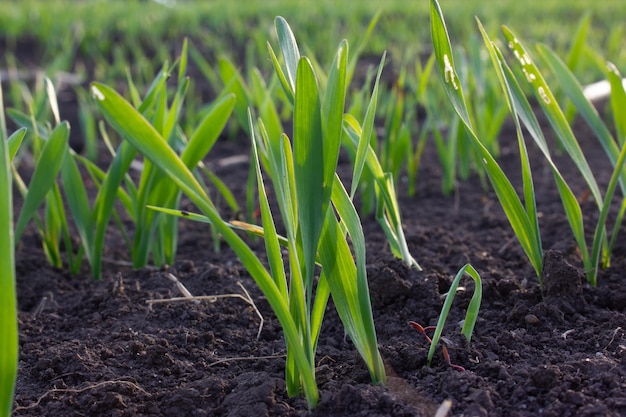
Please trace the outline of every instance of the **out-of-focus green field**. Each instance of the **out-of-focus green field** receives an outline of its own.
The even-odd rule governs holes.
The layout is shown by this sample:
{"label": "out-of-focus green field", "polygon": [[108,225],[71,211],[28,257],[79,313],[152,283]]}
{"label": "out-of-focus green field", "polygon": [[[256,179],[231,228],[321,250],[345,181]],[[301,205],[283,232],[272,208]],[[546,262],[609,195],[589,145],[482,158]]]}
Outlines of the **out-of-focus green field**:
{"label": "out-of-focus green field", "polygon": [[[184,36],[190,37],[209,59],[224,53],[240,65],[268,67],[266,41],[272,38],[273,19],[277,14],[285,17],[297,33],[299,42],[321,61],[326,62],[339,41],[345,37],[355,45],[378,10],[381,16],[365,51],[377,55],[387,49],[392,59],[407,61],[430,52],[428,5],[427,0],[372,0],[368,1],[328,0],[303,1],[289,0],[166,0],[154,1],[124,0],[32,0],[6,1],[0,3],[0,67],[30,65],[42,68],[67,66],[73,55],[80,57],[90,66],[108,66],[112,70],[140,64],[145,57],[158,63],[171,56],[180,45]],[[626,16],[623,0],[606,0],[594,2],[589,0],[501,0],[496,2],[484,0],[441,0],[441,6],[445,9],[451,38],[460,46],[477,33],[474,16],[478,16],[489,31],[497,36],[500,25],[505,23],[528,41],[546,42],[558,50],[566,51],[582,16],[589,14],[592,20],[588,43],[591,48],[602,50],[604,57],[620,64],[626,62],[625,31]],[[34,57],[25,57],[24,47],[35,48]]]}

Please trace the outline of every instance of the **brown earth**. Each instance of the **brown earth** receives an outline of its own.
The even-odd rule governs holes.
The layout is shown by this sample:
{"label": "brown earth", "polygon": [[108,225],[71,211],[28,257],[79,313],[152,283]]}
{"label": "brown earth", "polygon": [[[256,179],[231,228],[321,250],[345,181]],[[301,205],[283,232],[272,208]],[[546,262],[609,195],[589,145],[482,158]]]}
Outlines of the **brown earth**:
{"label": "brown earth", "polygon": [[[389,380],[387,386],[371,386],[366,368],[345,333],[330,302],[318,347],[317,378],[322,397],[317,409],[309,411],[303,398],[288,398],[283,380],[285,347],[281,329],[263,296],[227,246],[218,254],[213,252],[208,229],[187,223],[182,223],[178,262],[170,268],[133,270],[120,263],[126,260],[124,251],[110,249],[103,281],[92,282],[87,273],[77,276],[49,267],[35,235],[25,236],[17,252],[20,341],[20,359],[14,416],[432,416],[443,400],[451,399],[453,416],[626,416],[626,246],[620,237],[610,267],[599,274],[597,289],[585,284],[580,262],[550,174],[535,151],[533,163],[546,259],[545,297],[492,192],[484,190],[477,177],[461,183],[455,196],[445,197],[440,192],[440,174],[435,156],[429,148],[420,169],[419,186],[415,197],[400,197],[407,239],[412,252],[425,270],[409,269],[391,256],[379,227],[371,215],[363,219],[368,247],[368,272],[380,348],[388,368]],[[462,372],[447,366],[438,353],[431,367],[426,367],[427,341],[406,323],[411,320],[427,326],[435,324],[446,292],[456,271],[469,261],[482,276],[484,296],[473,340],[467,344],[458,326],[472,293],[473,283],[468,279],[453,306],[444,335],[453,363],[466,369]],[[248,154],[244,143],[224,142],[210,155],[218,174],[241,196],[248,170],[220,167],[216,162],[231,155]],[[175,285],[164,276],[170,271],[195,295],[249,294],[254,305],[236,297],[219,298],[209,301],[150,304],[146,301],[181,296]],[[515,138],[509,131],[503,139],[502,164],[507,172],[517,171]],[[601,181],[610,175],[598,146],[585,139],[585,148]],[[565,157],[558,158],[568,178],[578,181]],[[586,213],[595,209],[590,200],[582,205]],[[574,192],[582,196],[585,186],[575,184]],[[258,338],[260,320],[253,305],[265,319]]]}

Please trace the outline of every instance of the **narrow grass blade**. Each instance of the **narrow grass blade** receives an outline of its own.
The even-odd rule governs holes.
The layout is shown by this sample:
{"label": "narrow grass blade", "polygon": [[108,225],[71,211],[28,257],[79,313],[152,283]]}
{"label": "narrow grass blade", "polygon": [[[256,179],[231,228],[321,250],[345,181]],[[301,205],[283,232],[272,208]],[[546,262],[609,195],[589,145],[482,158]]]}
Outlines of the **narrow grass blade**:
{"label": "narrow grass blade", "polygon": [[[537,232],[536,237],[536,246],[542,248],[540,237],[538,218],[534,188],[530,163],[521,125],[520,119],[524,122],[539,147],[551,162],[548,149],[540,127],[530,106],[510,69],[503,60],[500,50],[490,39],[480,21],[476,19],[479,29],[490,56],[506,100],[508,109],[513,116],[517,134],[525,204],[528,221]],[[554,175],[560,179],[559,185],[564,186],[561,195],[563,200],[571,202],[573,195],[561,177],[556,167],[552,164]],[[537,270],[540,287],[542,283],[542,277]],[[580,213],[574,210],[569,213]],[[579,216],[577,220],[583,220]]]}
{"label": "narrow grass blade", "polygon": [[350,85],[355,71],[358,60],[361,54],[365,48],[382,14],[382,9],[377,11],[370,21],[366,30],[361,40],[358,45],[354,54],[350,60],[347,71],[347,85]]}
{"label": "narrow grass blade", "polygon": [[17,125],[21,128],[26,128],[32,132],[36,132],[43,139],[47,139],[48,137],[46,132],[48,132],[48,128],[42,123],[38,122],[33,123],[32,117],[20,111],[15,109],[10,108],[6,110],[6,112],[10,119]]}
{"label": "narrow grass blade", "polygon": [[17,153],[22,142],[27,132],[27,128],[21,128],[16,131],[7,139],[8,153],[9,161],[13,161],[14,158]]}
{"label": "narrow grass blade", "polygon": [[129,67],[127,67],[126,70],[126,78],[129,90],[130,99],[134,106],[139,106],[141,103],[141,97],[137,88],[132,78],[131,72]]}
{"label": "narrow grass blade", "polygon": [[178,209],[174,209],[149,205],[148,204],[147,208],[167,214],[175,216],[181,218],[204,223],[211,224],[210,220],[207,216],[200,214]]}
{"label": "narrow grass blade", "polygon": [[[602,251],[605,244],[605,225],[609,213],[609,209],[618,183],[620,174],[623,170],[624,164],[626,161],[626,143],[623,147],[617,160],[618,164],[615,168],[611,177],[603,202],[603,207],[600,213],[594,235],[590,265],[586,272],[589,283],[595,287],[597,283],[598,262],[602,261],[604,267],[609,265],[610,251],[614,242],[613,237],[611,242],[606,249],[607,252],[603,260],[601,257]],[[622,210],[617,219],[613,233],[615,236],[618,232],[624,214]]]}
{"label": "narrow grass blade", "polygon": [[[626,111],[626,94],[624,91],[624,83],[617,67],[617,66],[609,62],[607,65],[607,69],[608,77],[611,88],[611,97],[610,101],[613,113],[615,128],[619,144],[622,146],[626,143],[626,119],[623,117]],[[614,165],[619,167],[619,162]]]}
{"label": "narrow grass blade", "polygon": [[283,17],[279,16],[275,18],[275,26],[278,37],[279,43],[285,62],[287,78],[292,91],[296,91],[296,83],[298,67],[299,67],[300,57],[299,49],[294,35],[286,20]]}
{"label": "narrow grass blade", "polygon": [[168,142],[172,143],[173,139],[172,137],[179,122],[187,90],[189,86],[189,78],[184,78],[182,83],[178,87],[170,109],[166,113],[162,135]]}
{"label": "narrow grass blade", "polygon": [[220,76],[225,86],[221,94],[234,94],[236,98],[235,113],[242,127],[247,131],[248,127],[247,122],[247,109],[250,105],[251,101],[250,97],[250,93],[245,83],[234,64],[228,60],[223,58],[218,61],[218,65]]}
{"label": "narrow grass blade", "polygon": [[359,141],[354,165],[352,183],[350,195],[354,197],[361,175],[366,160],[366,156],[369,148],[371,139],[374,132],[374,122],[378,98],[378,88],[380,79],[386,56],[386,53],[384,53],[379,65],[374,87],[370,101],[368,105]]}
{"label": "narrow grass blade", "polygon": [[[365,162],[371,174],[375,179],[375,193],[377,201],[376,216],[378,221],[386,235],[393,254],[404,261],[407,266],[414,267],[421,271],[421,268],[415,259],[411,255],[406,242],[402,228],[402,223],[393,181],[390,174],[384,173],[377,157],[372,147],[368,143],[366,149]],[[346,114],[344,117],[344,128],[350,141],[348,145],[355,149],[359,146],[361,137],[363,136],[361,128],[358,122],[352,115]]]}
{"label": "narrow grass blade", "polygon": [[139,112],[147,116],[151,109],[155,108],[163,90],[165,89],[165,86],[170,75],[167,68],[167,63],[164,63],[162,68],[156,76],[152,82],[146,94],[141,102],[137,108]]}
{"label": "narrow grass blade", "polygon": [[187,167],[191,168],[196,166],[211,150],[231,115],[236,104],[236,95],[229,94],[213,104],[210,111],[202,120],[194,131],[181,155],[181,158]]}
{"label": "narrow grass blade", "polygon": [[[369,370],[373,383],[384,383],[386,379],[384,365],[378,349],[377,340],[367,280],[365,240],[360,219],[351,199],[337,175],[336,174],[332,195],[333,204],[340,220],[338,224],[334,211],[328,210],[326,225],[320,246],[320,259],[323,266],[323,273],[327,280],[338,313],[355,346],[363,358]],[[354,261],[346,238],[348,234],[354,253]]]}
{"label": "narrow grass blade", "polygon": [[591,13],[586,13],[581,19],[579,23],[578,27],[567,58],[567,66],[570,70],[574,70],[577,66],[580,61],[586,47],[586,40],[589,29],[591,25]]}
{"label": "narrow grass blade", "polygon": [[[607,188],[595,231],[592,249],[593,275],[588,274],[588,278],[591,284],[595,286],[597,283],[597,269],[603,247],[605,236],[605,225],[608,215],[610,206],[626,160],[626,143],[622,141],[622,148],[617,160],[615,167]],[[626,132],[626,124],[623,119],[626,115],[626,93],[623,85],[622,78],[616,66],[611,63],[607,64],[609,81],[611,86],[611,102],[618,138],[625,139],[624,135]],[[604,259],[601,260],[604,267],[608,267],[612,248],[619,230],[624,214],[623,207],[618,214],[611,238],[611,242],[607,245]],[[624,207],[624,201],[621,206]]]}
{"label": "narrow grass blade", "polygon": [[31,181],[28,188],[28,192],[24,199],[23,206],[18,218],[15,229],[15,238],[18,242],[27,224],[36,212],[43,202],[49,190],[54,186],[64,158],[69,146],[69,126],[67,122],[63,122],[54,129],[43,147],[40,157],[37,162]]}
{"label": "narrow grass blade", "polygon": [[192,46],[189,50],[190,55],[195,64],[199,69],[202,74],[207,80],[210,85],[217,90],[220,85],[219,81],[219,77],[216,70],[213,67],[204,57],[196,46],[192,42],[191,46]]}
{"label": "narrow grass blade", "polygon": [[285,74],[275,53],[269,42],[268,41],[267,45],[270,56],[277,76],[279,80],[281,86],[289,102],[293,105],[294,101],[295,92],[294,88]]}
{"label": "narrow grass blade", "polygon": [[18,329],[17,304],[15,282],[15,244],[13,226],[12,184],[9,151],[7,144],[2,93],[0,89],[0,260],[0,321],[0,416],[10,416],[13,406],[13,399],[18,367]]}
{"label": "narrow grass blade", "polygon": [[446,296],[436,327],[428,354],[428,365],[430,365],[441,336],[461,278],[466,274],[470,276],[475,282],[474,292],[467,310],[462,330],[462,332],[468,341],[471,341],[472,334],[476,323],[482,299],[482,282],[478,272],[469,264],[465,264],[459,271],[455,277]]}
{"label": "narrow grass blade", "polygon": [[235,213],[239,213],[241,210],[237,201],[235,197],[231,191],[225,183],[216,175],[207,169],[203,168],[203,172],[219,193],[231,210]]}
{"label": "narrow grass blade", "polygon": [[[119,189],[130,166],[136,154],[136,150],[127,142],[123,142],[120,147],[113,160],[99,191],[93,206],[92,215],[92,223],[96,227],[91,257],[92,261],[92,274],[94,279],[101,279],[102,256],[104,245],[105,233],[111,216]],[[132,200],[136,200],[135,196]]]}
{"label": "narrow grass blade", "polygon": [[178,65],[179,69],[178,76],[178,85],[182,85],[186,76],[187,72],[188,54],[188,40],[186,37],[183,41],[183,43]]}
{"label": "narrow grass blade", "polygon": [[299,233],[302,239],[303,250],[306,274],[305,279],[307,294],[311,294],[315,259],[324,216],[324,177],[325,145],[323,141],[319,94],[315,75],[308,59],[302,58],[299,63],[296,81],[296,90],[294,116],[294,139],[293,143],[294,167]]}
{"label": "narrow grass blade", "polygon": [[92,215],[89,200],[81,174],[71,152],[68,149],[68,153],[65,155],[61,169],[61,176],[63,184],[65,199],[67,203],[78,233],[82,247],[83,247],[90,266],[92,265],[92,254],[91,250],[93,243],[93,234],[94,226],[92,223]]}
{"label": "narrow grass blade", "polygon": [[84,143],[84,155],[92,161],[96,161],[98,157],[98,148],[97,125],[90,99],[88,94],[83,88],[77,88],[79,112],[78,116],[79,120],[80,131],[82,135]]}
{"label": "narrow grass blade", "polygon": [[262,75],[259,70],[255,68],[252,73],[252,81],[253,87],[257,92],[255,95],[255,103],[259,113],[259,117],[262,119],[269,136],[276,138],[280,136],[283,131],[282,123],[275,103],[273,99],[273,94],[278,82],[276,77],[269,86],[266,85]]}
{"label": "narrow grass blade", "polygon": [[287,277],[285,273],[285,268],[281,251],[280,243],[274,221],[269,204],[261,170],[257,147],[257,140],[254,132],[254,128],[250,111],[248,111],[248,120],[252,146],[251,149],[251,158],[257,181],[262,222],[263,226],[263,236],[270,269],[272,277],[284,300],[288,298]]}
{"label": "narrow grass blade", "polygon": [[50,264],[57,268],[63,268],[63,263],[60,252],[61,224],[59,206],[54,195],[57,188],[56,182],[46,196],[44,206],[43,225],[39,229],[42,239],[43,249]]}
{"label": "narrow grass blade", "polygon": [[338,48],[330,70],[322,107],[322,116],[324,148],[323,190],[324,190],[322,210],[324,211],[329,201],[332,188],[340,150],[343,127],[342,128],[347,84],[347,68],[348,44],[345,40],[340,43]]}

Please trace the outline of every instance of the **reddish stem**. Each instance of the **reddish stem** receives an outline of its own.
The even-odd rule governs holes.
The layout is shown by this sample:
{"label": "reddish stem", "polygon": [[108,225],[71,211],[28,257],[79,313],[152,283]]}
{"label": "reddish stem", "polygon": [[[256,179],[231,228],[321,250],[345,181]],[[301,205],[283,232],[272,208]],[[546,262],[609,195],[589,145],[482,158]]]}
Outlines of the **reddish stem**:
{"label": "reddish stem", "polygon": [[[432,339],[427,335],[426,331],[435,330],[437,326],[430,326],[424,327],[417,323],[413,321],[409,321],[408,324],[422,334],[427,340],[432,345]],[[466,371],[462,366],[452,364],[450,358],[448,350],[446,346],[442,346],[442,352],[445,363],[449,366],[459,371]]]}

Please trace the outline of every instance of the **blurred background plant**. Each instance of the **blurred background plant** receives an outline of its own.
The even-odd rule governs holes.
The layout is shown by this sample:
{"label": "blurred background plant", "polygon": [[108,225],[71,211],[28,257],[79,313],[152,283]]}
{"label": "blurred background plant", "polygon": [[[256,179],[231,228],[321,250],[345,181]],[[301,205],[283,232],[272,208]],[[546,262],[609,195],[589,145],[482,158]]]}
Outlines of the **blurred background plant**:
{"label": "blurred background plant", "polygon": [[[471,175],[478,175],[488,187],[479,152],[468,144],[469,133],[450,106],[433,70],[435,61],[428,23],[428,2],[395,0],[354,2],[325,0],[313,2],[251,0],[246,2],[180,0],[176,1],[24,0],[19,2],[0,1],[4,13],[0,17],[0,79],[8,94],[10,129],[26,125],[31,131],[15,160],[16,174],[22,161],[38,160],[48,137],[58,128],[58,136],[68,135],[72,158],[64,158],[66,179],[73,159],[100,188],[109,169],[95,166],[101,138],[116,159],[116,138],[96,119],[86,89],[89,82],[96,80],[112,85],[146,115],[162,134],[170,132],[179,152],[216,107],[234,98],[233,117],[226,118],[224,130],[214,129],[220,136],[236,141],[249,136],[246,109],[253,106],[270,135],[291,130],[292,103],[280,84],[267,53],[266,40],[276,41],[272,28],[275,15],[285,16],[298,31],[301,50],[309,56],[323,86],[334,46],[343,38],[359,42],[348,72],[347,113],[355,118],[346,120],[345,146],[354,162],[357,150],[349,140],[367,134],[379,166],[366,165],[359,177],[360,215],[375,213],[391,237],[395,232],[401,243],[399,219],[383,214],[379,192],[384,181],[389,193],[415,195],[423,150],[431,140],[441,165],[443,193],[459,192],[459,185]],[[621,0],[608,0],[598,5],[576,0],[567,3],[549,0],[534,8],[509,0],[492,4],[482,1],[445,0],[450,36],[462,40],[453,52],[459,81],[466,92],[468,119],[487,150],[497,161],[500,153],[500,134],[509,113],[502,100],[498,79],[474,27],[467,25],[467,16],[478,15],[487,28],[496,28],[503,22],[518,29],[522,39],[542,39],[564,62],[582,84],[606,78],[602,56],[609,57],[618,69],[626,67],[625,24],[620,18]],[[41,216],[40,231],[50,261],[59,266],[61,240],[75,251],[75,258],[67,260],[76,272],[84,254],[97,271],[104,229],[91,222],[112,219],[122,225],[115,211],[109,211],[115,197],[96,202],[103,218],[89,218],[76,226],[83,231],[79,245],[68,240],[58,185],[51,185],[56,198],[44,197],[46,214],[37,213],[38,206],[31,208],[32,217]],[[150,255],[158,263],[171,261],[175,252],[175,238],[160,247],[148,247],[150,233],[144,232],[153,215],[132,205],[147,197],[148,176],[137,184],[120,174],[118,183],[127,186],[117,196],[139,229],[134,236],[125,235],[135,266],[144,265]],[[215,187],[233,212],[241,210],[228,189],[200,162],[198,168]],[[245,217],[250,220],[256,212],[253,171],[249,171]],[[180,56],[185,68],[169,81],[157,81],[175,68],[162,63]],[[577,114],[564,91],[555,87],[554,96],[564,100],[563,109],[569,121]],[[76,202],[69,208],[74,219],[97,208]],[[387,51],[378,90],[372,90],[382,52]],[[365,117],[374,91],[379,105]],[[159,95],[158,104],[150,98],[150,94]],[[571,31],[562,28],[578,21]],[[397,246],[394,253],[409,252]],[[354,120],[368,120],[362,127]]]}

